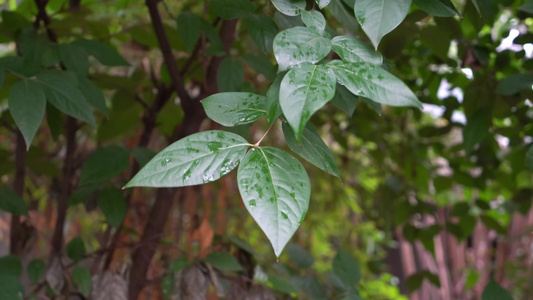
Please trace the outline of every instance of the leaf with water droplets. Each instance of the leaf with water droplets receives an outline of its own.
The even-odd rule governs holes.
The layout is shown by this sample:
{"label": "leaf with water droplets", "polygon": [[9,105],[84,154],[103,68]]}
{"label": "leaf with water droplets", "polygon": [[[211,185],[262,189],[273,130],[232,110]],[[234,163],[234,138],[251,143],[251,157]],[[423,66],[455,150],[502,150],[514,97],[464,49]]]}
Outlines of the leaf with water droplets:
{"label": "leaf with water droplets", "polygon": [[236,126],[251,123],[258,119],[266,114],[266,98],[267,97],[251,93],[237,92],[230,92],[215,94],[206,98],[201,102],[208,117],[219,124],[226,126]]}
{"label": "leaf with water droplets", "polygon": [[269,147],[255,148],[248,152],[238,169],[237,180],[240,193],[246,208],[271,242],[275,253],[278,258],[287,243],[299,226],[306,214],[308,209],[310,196],[310,183],[309,178],[302,164],[295,158],[281,149]]}
{"label": "leaf with water droplets", "polygon": [[355,15],[362,28],[369,38],[374,46],[377,48],[382,38],[394,29],[404,20],[408,13],[412,2],[412,0],[397,0],[393,1],[389,0],[358,0],[355,5]]}
{"label": "leaf with water droplets", "polygon": [[303,131],[300,145],[297,141],[293,132],[287,123],[283,123],[282,128],[284,134],[288,145],[292,150],[309,162],[317,167],[330,174],[337,177],[340,177],[339,171],[332,152],[324,142],[317,131],[312,124],[307,124]]}
{"label": "leaf with water droplets", "polygon": [[351,36],[338,36],[332,39],[332,47],[335,52],[345,61],[352,62],[367,62],[372,63],[377,65],[381,65],[383,61],[382,55],[371,46],[371,45]]}
{"label": "leaf with water droplets", "polygon": [[280,90],[280,104],[283,112],[287,120],[291,126],[299,142],[304,128],[311,115],[332,99],[335,93],[336,82],[334,73],[325,65],[314,65],[309,63],[305,63],[292,69],[286,74],[281,83]]}
{"label": "leaf with water droplets", "polygon": [[331,1],[332,0],[315,0],[315,1],[319,7],[321,9],[322,9],[328,5]]}
{"label": "leaf with water droplets", "polygon": [[302,20],[307,27],[310,28],[314,29],[319,32],[322,33],[325,29],[326,25],[326,21],[323,15],[319,12],[315,10],[311,11],[303,11],[301,15]]}
{"label": "leaf with water droplets", "polygon": [[331,41],[321,36],[320,33],[313,29],[304,27],[293,27],[281,32],[275,37],[273,47],[275,57],[278,63],[280,72],[286,70],[290,67],[306,62],[315,63],[321,60],[328,55],[331,49]]}
{"label": "leaf with water droplets", "polygon": [[229,132],[213,130],[193,134],[182,139],[172,144],[160,152],[137,173],[125,187],[143,186],[150,187],[176,187],[196,185],[214,181],[227,174],[237,166],[244,156],[250,144],[245,139],[238,135]]}
{"label": "leaf with water droplets", "polygon": [[290,16],[294,16],[299,15],[305,10],[306,6],[306,1],[304,0],[271,0],[273,5],[275,6],[277,10],[286,15]]}
{"label": "leaf with water droplets", "polygon": [[390,73],[373,64],[362,62],[357,63],[345,62],[339,60],[335,60],[327,64],[333,69],[338,81],[354,94],[360,96],[366,97],[376,102],[392,106],[410,106],[422,109],[422,104],[405,83]]}

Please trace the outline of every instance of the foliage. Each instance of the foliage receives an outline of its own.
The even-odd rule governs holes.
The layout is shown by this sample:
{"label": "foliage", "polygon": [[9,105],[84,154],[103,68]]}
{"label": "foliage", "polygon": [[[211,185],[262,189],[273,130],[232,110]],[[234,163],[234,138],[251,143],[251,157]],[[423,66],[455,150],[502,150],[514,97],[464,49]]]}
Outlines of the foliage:
{"label": "foliage", "polygon": [[[531,219],[533,155],[531,115],[532,84],[531,1],[447,0],[276,0],[266,1],[228,0],[182,1],[178,3],[150,0],[145,3],[123,0],[94,3],[89,1],[25,0],[1,11],[0,106],[0,209],[10,215],[8,256],[0,257],[0,298],[15,299],[75,294],[94,299],[146,299],[154,286],[159,298],[223,295],[227,298],[402,299],[401,293],[437,294],[440,299],[474,297],[485,299],[525,298],[532,291],[531,283],[523,278],[530,270],[531,247],[515,242],[532,243],[524,233]],[[131,261],[130,274],[122,274],[116,265]],[[278,264],[265,245],[269,240]],[[504,288],[491,278],[505,278]],[[509,31],[517,34],[509,47]],[[252,218],[242,215],[243,205]]]}

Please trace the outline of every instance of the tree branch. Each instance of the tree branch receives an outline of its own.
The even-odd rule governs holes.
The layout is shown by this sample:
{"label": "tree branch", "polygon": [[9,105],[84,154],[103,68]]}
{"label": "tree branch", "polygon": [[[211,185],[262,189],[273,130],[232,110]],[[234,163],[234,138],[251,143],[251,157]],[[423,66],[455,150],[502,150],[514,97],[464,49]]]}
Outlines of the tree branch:
{"label": "tree branch", "polygon": [[185,89],[183,80],[174,57],[172,53],[172,50],[165,31],[157,5],[158,1],[156,0],[146,0],[146,6],[148,7],[152,23],[156,36],[158,40],[163,57],[171,78],[173,87],[184,105],[191,102],[190,96]]}
{"label": "tree branch", "polygon": [[[16,139],[15,162],[16,163],[15,178],[13,184],[13,188],[15,193],[22,197],[24,193],[24,186],[26,159],[26,147],[24,139],[20,131],[17,129]],[[24,244],[24,238],[25,234],[20,231],[24,230],[20,222],[20,216],[16,215],[12,215],[11,221],[10,232],[10,253],[14,255],[19,255],[22,251]]]}

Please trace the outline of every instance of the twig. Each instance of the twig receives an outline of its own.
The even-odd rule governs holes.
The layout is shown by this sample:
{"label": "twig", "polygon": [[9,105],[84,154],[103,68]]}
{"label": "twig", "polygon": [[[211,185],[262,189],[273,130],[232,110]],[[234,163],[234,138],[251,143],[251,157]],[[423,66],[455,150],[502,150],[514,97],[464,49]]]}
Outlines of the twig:
{"label": "twig", "polygon": [[252,146],[255,148],[259,147],[260,144],[267,135],[273,126],[273,123],[266,131],[262,137],[257,141],[259,142],[257,142]]}

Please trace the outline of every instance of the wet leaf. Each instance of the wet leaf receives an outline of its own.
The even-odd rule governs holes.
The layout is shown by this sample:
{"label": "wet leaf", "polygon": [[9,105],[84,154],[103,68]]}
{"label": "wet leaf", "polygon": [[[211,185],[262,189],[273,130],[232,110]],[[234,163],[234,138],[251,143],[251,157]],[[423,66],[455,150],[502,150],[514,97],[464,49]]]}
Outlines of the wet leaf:
{"label": "wet leaf", "polygon": [[315,1],[320,9],[322,9],[326,7],[330,2],[332,0],[315,0]]}
{"label": "wet leaf", "polygon": [[287,123],[283,123],[282,128],[288,145],[292,150],[305,159],[322,170],[336,177],[340,177],[336,162],[331,151],[324,142],[312,124],[307,124],[302,133],[301,144],[298,143],[294,134]]}
{"label": "wet leaf", "polygon": [[37,81],[30,79],[22,79],[13,85],[10,91],[8,100],[9,110],[17,126],[23,135],[27,147],[28,149],[37,131],[41,124],[44,117],[46,106],[46,97],[43,88]]}
{"label": "wet leaf", "polygon": [[328,55],[331,49],[331,41],[321,36],[317,31],[310,28],[302,27],[294,27],[281,32],[275,37],[273,46],[274,54],[279,66],[279,72],[284,71],[293,66],[306,62],[315,63],[321,60]]}
{"label": "wet leaf", "polygon": [[344,61],[349,62],[366,62],[378,65],[381,65],[383,61],[383,56],[370,45],[356,38],[349,36],[338,36],[332,39],[332,48]]}
{"label": "wet leaf", "polygon": [[249,151],[239,167],[237,177],[239,190],[246,208],[269,239],[274,249],[275,255],[279,257],[284,247],[297,229],[308,211],[310,192],[310,183],[308,175],[299,161],[283,150],[270,147],[263,148],[254,148]]}
{"label": "wet leaf", "polygon": [[201,102],[208,117],[219,124],[226,126],[234,126],[252,123],[266,114],[266,97],[250,93],[236,92],[230,92],[215,94],[206,98]]}
{"label": "wet leaf", "polygon": [[369,63],[364,62],[356,63],[344,62],[335,60],[328,64],[333,70],[339,83],[343,85],[355,95],[366,97],[376,102],[393,106],[410,106],[422,109],[422,104],[408,87],[399,79],[381,68]]}
{"label": "wet leaf", "polygon": [[314,65],[309,63],[305,63],[290,70],[283,79],[280,86],[280,105],[285,116],[296,136],[300,142],[302,133],[308,121],[313,114],[334,97],[336,83],[334,74],[326,65]]}
{"label": "wet leaf", "polygon": [[294,16],[299,15],[305,10],[306,6],[306,1],[304,0],[271,0],[273,5],[275,6],[278,11],[286,15],[290,16]]}
{"label": "wet leaf", "polygon": [[355,15],[362,28],[369,38],[376,49],[383,37],[397,27],[406,17],[411,5],[412,0],[398,0],[394,1],[386,0],[357,0],[355,7]]}
{"label": "wet leaf", "polygon": [[310,28],[314,29],[320,33],[321,33],[325,30],[326,26],[326,21],[323,15],[319,12],[315,10],[310,11],[306,11],[304,10],[301,15],[302,20],[305,25],[309,28]]}
{"label": "wet leaf", "polygon": [[240,136],[232,133],[221,131],[205,131],[188,136],[172,144],[156,155],[146,166],[142,168],[126,186],[127,187],[139,186],[158,187],[174,187],[196,185],[214,181],[225,175],[235,168],[244,156],[250,144]]}

